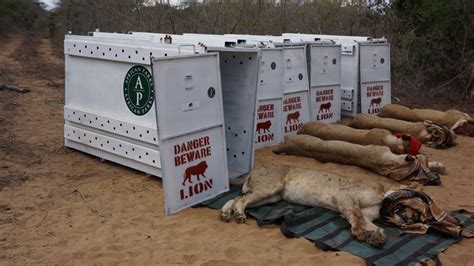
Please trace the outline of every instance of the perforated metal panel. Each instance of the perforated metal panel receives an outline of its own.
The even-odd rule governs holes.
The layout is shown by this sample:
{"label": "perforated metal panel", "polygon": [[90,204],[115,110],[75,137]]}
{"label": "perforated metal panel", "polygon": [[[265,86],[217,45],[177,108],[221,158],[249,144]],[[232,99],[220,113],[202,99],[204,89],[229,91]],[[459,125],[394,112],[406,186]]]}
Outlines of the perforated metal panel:
{"label": "perforated metal panel", "polygon": [[[66,65],[65,103],[64,112],[65,125],[64,129],[65,145],[129,167],[155,175],[161,176],[160,156],[156,126],[156,115],[153,110],[138,116],[128,109],[124,94],[124,81],[128,71],[135,66],[139,66],[150,71],[150,56],[164,56],[175,55],[179,53],[176,46],[149,46],[146,41],[116,40],[86,36],[78,36],[66,35],[64,48]],[[180,53],[195,54],[192,49],[180,51]]]}
{"label": "perforated metal panel", "polygon": [[256,114],[255,143],[255,148],[259,148],[279,144],[282,140],[282,115],[283,93],[283,73],[284,69],[283,60],[283,50],[279,48],[266,48],[261,50],[261,59],[259,64],[257,98],[258,100]]}
{"label": "perforated metal panel", "polygon": [[252,168],[254,155],[253,150],[257,96],[257,82],[258,64],[260,56],[259,50],[251,49],[209,48],[209,51],[219,52],[224,108],[224,115],[226,131],[228,168],[230,172],[230,177],[234,177],[242,175],[248,172]]}
{"label": "perforated metal panel", "polygon": [[360,45],[360,69],[361,103],[361,112],[375,115],[379,113],[384,106],[391,103],[390,60],[390,47],[388,43],[384,43],[362,42]]}
{"label": "perforated metal panel", "polygon": [[385,39],[374,39],[362,36],[315,35],[305,34],[296,34],[286,33],[282,35],[294,41],[303,41],[332,40],[341,45],[341,109],[342,115],[353,116],[360,112],[373,114],[377,114],[381,109],[383,105],[390,103],[390,58],[389,45]]}
{"label": "perforated metal panel", "polygon": [[283,115],[282,119],[283,127],[283,137],[295,135],[297,131],[301,128],[303,124],[310,121],[309,111],[309,83],[306,56],[306,47],[302,46],[297,47],[284,47],[284,80],[283,84],[284,88],[283,109]]}
{"label": "perforated metal panel", "polygon": [[[255,134],[254,147],[259,148],[280,143],[282,139],[282,116],[283,80],[283,50],[280,48],[260,48],[261,58],[253,60],[259,60],[257,68],[258,82],[257,95],[256,118],[254,133]],[[140,36],[146,38],[153,37],[161,39],[167,35],[171,37],[173,43],[184,44],[202,45],[211,51],[216,48],[233,47],[240,49],[246,49],[244,45],[254,44],[259,47],[261,46],[259,42],[240,39],[234,36],[199,34],[194,34],[186,33],[182,35],[172,35],[160,33],[154,33],[132,32],[132,35]],[[228,154],[233,158],[238,158],[242,155],[245,155],[245,151],[239,152]],[[248,60],[238,61],[245,64]],[[235,58],[230,58],[228,62],[232,61]],[[239,134],[247,134],[242,132]]]}
{"label": "perforated metal panel", "polygon": [[156,60],[153,66],[154,78],[157,88],[155,92],[157,101],[156,110],[158,121],[159,139],[161,154],[166,213],[170,214],[208,199],[228,190],[229,186],[227,164],[225,152],[226,146],[221,88],[217,54],[207,54],[207,55],[161,59]]}
{"label": "perforated metal panel", "polygon": [[340,87],[341,79],[340,75],[341,63],[341,54],[340,45],[337,45],[329,43],[316,43],[309,45],[310,53],[310,82],[311,86],[310,95],[311,120],[328,123],[333,123],[339,121],[341,116],[341,94]]}

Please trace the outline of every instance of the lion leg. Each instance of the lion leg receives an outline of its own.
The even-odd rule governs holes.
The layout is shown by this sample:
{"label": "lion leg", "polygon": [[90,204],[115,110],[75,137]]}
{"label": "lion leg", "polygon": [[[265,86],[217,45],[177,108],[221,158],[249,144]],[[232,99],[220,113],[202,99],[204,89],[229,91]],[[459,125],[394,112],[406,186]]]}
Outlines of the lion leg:
{"label": "lion leg", "polygon": [[257,192],[250,192],[240,197],[235,199],[235,202],[233,206],[234,217],[238,223],[245,223],[246,219],[245,210],[248,207],[254,207],[276,202],[282,199],[280,195],[281,189],[277,189],[271,190],[266,191],[261,190]]}
{"label": "lion leg", "polygon": [[428,162],[428,168],[432,171],[439,174],[444,174],[446,171],[446,166],[441,162],[434,161],[432,162]]}
{"label": "lion leg", "polygon": [[385,241],[385,235],[383,234],[383,230],[380,229],[372,223],[372,221],[367,222],[371,217],[366,217],[360,208],[359,203],[349,196],[341,195],[336,198],[335,196],[333,199],[339,211],[342,215],[351,225],[351,232],[353,236],[357,239],[368,243],[374,246],[378,247],[382,246]]}
{"label": "lion leg", "polygon": [[221,209],[220,212],[221,219],[225,222],[229,222],[232,216],[235,200],[236,199],[232,199],[228,201],[227,201]]}
{"label": "lion leg", "polygon": [[380,216],[380,209],[381,205],[377,204],[369,207],[362,208],[362,214],[366,222],[366,227],[368,231],[372,232],[374,232],[370,234],[370,238],[367,242],[375,246],[382,246],[386,239],[386,237],[384,233],[384,230],[373,223],[373,221],[379,218]]}

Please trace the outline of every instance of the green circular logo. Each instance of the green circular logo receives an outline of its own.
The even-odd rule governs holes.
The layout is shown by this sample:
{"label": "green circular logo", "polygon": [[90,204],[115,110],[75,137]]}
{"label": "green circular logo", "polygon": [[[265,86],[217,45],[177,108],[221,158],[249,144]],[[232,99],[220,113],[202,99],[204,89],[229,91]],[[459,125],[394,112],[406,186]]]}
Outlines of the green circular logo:
{"label": "green circular logo", "polygon": [[125,103],[131,112],[138,116],[142,116],[149,112],[152,107],[154,100],[154,89],[153,78],[150,72],[144,67],[139,65],[137,66],[133,66],[127,73],[124,80],[124,87],[123,85]]}
{"label": "green circular logo", "polygon": [[214,88],[212,87],[211,86],[208,90],[208,94],[209,98],[213,98],[215,96],[216,92]]}

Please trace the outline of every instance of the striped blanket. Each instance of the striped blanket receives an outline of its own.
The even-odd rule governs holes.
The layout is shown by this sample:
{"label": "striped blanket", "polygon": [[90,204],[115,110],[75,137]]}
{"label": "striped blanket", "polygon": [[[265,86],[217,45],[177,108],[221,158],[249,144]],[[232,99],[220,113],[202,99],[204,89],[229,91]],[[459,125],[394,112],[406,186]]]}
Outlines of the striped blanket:
{"label": "striped blanket", "polygon": [[430,134],[431,140],[425,143],[428,146],[433,148],[444,149],[457,145],[456,141],[456,134],[452,130],[445,126],[433,122],[429,120],[425,120],[424,123],[426,129]]}
{"label": "striped blanket", "polygon": [[[255,218],[260,226],[271,224],[280,224],[280,228],[283,234],[289,238],[304,237],[312,242],[318,247],[326,251],[333,251],[342,250],[365,259],[368,265],[411,265],[431,259],[438,261],[437,254],[463,238],[453,238],[438,232],[430,231],[425,235],[413,234],[403,234],[398,228],[379,224],[384,229],[387,240],[382,248],[376,248],[358,240],[351,236],[349,223],[337,213],[323,208],[315,208],[291,204],[281,201],[273,204],[247,209],[246,213]],[[230,191],[195,207],[205,206],[215,209],[219,209],[229,200],[239,195],[241,191],[241,186],[231,186]],[[467,215],[462,210],[448,213],[463,222],[466,229],[474,230],[474,215]]]}

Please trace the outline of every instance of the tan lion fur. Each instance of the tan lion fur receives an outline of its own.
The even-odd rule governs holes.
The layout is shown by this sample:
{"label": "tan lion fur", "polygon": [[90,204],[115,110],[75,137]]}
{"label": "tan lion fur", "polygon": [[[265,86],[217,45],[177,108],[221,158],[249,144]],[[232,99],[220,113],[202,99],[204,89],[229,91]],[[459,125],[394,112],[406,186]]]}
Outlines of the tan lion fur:
{"label": "tan lion fur", "polygon": [[263,166],[255,167],[249,174],[243,187],[243,195],[228,201],[221,209],[221,220],[229,222],[234,216],[237,222],[242,223],[246,221],[245,208],[254,207],[276,202],[282,199],[291,203],[317,207],[323,207],[340,213],[351,225],[351,232],[354,237],[375,246],[381,246],[385,241],[384,230],[371,222],[379,217],[379,212],[384,195],[387,190],[392,188],[384,188],[381,184],[371,181],[362,181],[329,173],[302,168],[271,164]]}
{"label": "tan lion fur", "polygon": [[415,122],[422,122],[426,120],[429,120],[442,125],[448,127],[452,129],[458,134],[463,134],[471,136],[474,136],[474,119],[466,113],[461,112],[457,110],[449,110],[445,112],[440,111],[431,109],[410,109],[404,106],[396,104],[390,104],[385,106],[384,106],[379,116],[387,118],[392,118]]}
{"label": "tan lion fur", "polygon": [[399,154],[408,153],[404,149],[402,139],[395,137],[389,130],[383,129],[372,129],[368,130],[362,129],[357,129],[342,125],[327,124],[318,122],[310,122],[303,125],[303,127],[297,132],[300,134],[310,135],[325,140],[338,140],[363,145],[371,145],[388,146],[393,153]]}
{"label": "tan lion fur", "polygon": [[398,119],[388,118],[382,118],[366,114],[357,114],[354,119],[348,126],[359,129],[370,129],[377,128],[386,129],[392,132],[400,132],[407,133],[415,137],[423,143],[429,140],[429,133],[425,128],[425,124],[422,122],[413,122],[403,121]]}
{"label": "tan lion fur", "polygon": [[[399,169],[404,166],[408,166],[413,163],[406,160],[407,155],[398,155],[391,152],[389,148],[384,146],[370,145],[365,146],[337,140],[322,140],[316,137],[305,135],[297,135],[285,139],[285,142],[275,147],[272,151],[277,154],[284,154],[302,156],[312,158],[322,162],[331,162],[350,165],[354,165],[369,169],[380,175],[389,177],[394,180],[401,181],[408,178],[406,171],[394,171],[395,168]],[[437,162],[426,162],[427,166],[432,170],[439,173],[444,172],[445,168],[443,163]]]}

